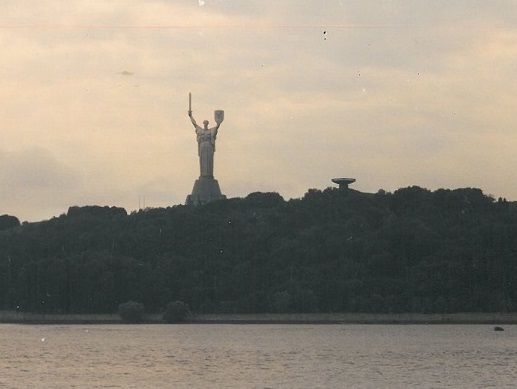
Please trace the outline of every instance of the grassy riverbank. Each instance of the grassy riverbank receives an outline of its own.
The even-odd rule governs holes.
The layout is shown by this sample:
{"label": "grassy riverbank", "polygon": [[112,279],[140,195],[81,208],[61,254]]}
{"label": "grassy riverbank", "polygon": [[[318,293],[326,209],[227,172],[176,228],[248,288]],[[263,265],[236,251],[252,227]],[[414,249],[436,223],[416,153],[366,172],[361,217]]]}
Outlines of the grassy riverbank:
{"label": "grassy riverbank", "polygon": [[[230,314],[208,315],[196,314],[188,317],[185,323],[196,324],[495,324],[517,324],[517,313],[465,313],[443,314],[377,314],[355,313],[337,313],[325,314],[320,313],[316,314]],[[66,315],[62,314],[41,314],[0,311],[0,323],[43,324],[122,324],[119,314],[89,314],[85,315],[77,314]],[[163,323],[162,314],[147,314],[144,323],[153,324]]]}

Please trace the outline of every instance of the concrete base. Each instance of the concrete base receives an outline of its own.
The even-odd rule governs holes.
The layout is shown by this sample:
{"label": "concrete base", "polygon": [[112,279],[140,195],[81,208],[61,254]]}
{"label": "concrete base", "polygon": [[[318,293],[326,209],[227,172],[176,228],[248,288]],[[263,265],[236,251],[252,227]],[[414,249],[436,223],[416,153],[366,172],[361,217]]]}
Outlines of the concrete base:
{"label": "concrete base", "polygon": [[217,180],[210,176],[201,176],[196,181],[193,188],[192,194],[187,196],[186,205],[201,205],[217,200],[224,199],[227,197],[222,194]]}

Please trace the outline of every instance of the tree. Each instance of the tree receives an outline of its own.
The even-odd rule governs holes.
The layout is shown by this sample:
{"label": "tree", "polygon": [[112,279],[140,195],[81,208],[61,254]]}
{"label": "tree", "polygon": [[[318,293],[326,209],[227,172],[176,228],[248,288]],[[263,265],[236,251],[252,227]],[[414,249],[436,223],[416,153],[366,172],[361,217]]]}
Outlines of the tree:
{"label": "tree", "polygon": [[145,309],[144,304],[138,302],[132,301],[128,301],[123,303],[118,306],[118,312],[122,320],[126,323],[139,323],[143,322],[145,313]]}
{"label": "tree", "polygon": [[14,216],[6,215],[6,214],[0,216],[0,230],[6,230],[20,225],[19,219]]}
{"label": "tree", "polygon": [[186,318],[188,311],[189,313],[188,306],[182,301],[175,301],[167,304],[163,316],[163,320],[168,323],[176,323],[183,322]]}

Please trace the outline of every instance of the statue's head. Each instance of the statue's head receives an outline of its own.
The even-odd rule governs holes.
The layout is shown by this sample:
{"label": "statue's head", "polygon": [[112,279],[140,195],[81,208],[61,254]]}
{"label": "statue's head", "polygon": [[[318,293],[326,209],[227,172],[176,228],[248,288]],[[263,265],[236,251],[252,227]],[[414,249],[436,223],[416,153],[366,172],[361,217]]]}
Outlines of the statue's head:
{"label": "statue's head", "polygon": [[207,127],[209,123],[209,121],[208,120],[204,120],[203,123],[205,127]]}

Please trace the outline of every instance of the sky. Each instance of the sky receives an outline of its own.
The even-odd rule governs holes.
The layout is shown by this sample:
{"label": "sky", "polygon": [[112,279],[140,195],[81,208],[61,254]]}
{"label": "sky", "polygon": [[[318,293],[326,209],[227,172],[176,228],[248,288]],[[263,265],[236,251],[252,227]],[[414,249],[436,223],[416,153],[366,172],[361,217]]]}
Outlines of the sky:
{"label": "sky", "polygon": [[123,206],[128,212],[144,207],[165,207],[184,203],[200,173],[195,134],[188,117],[188,94],[192,92],[192,111],[198,124],[207,118],[213,126],[214,109],[226,112],[217,139],[214,174],[227,198],[244,197],[253,192],[278,192],[286,199],[302,197],[310,189],[334,187],[331,177],[355,177],[354,189],[364,192],[390,191],[414,185],[429,189],[476,187],[497,198],[517,201],[517,113],[517,3],[513,0],[412,0],[353,1],[349,0],[75,0],[2,0],[0,7],[0,214],[16,215],[21,221],[40,221],[64,214],[71,205]]}

